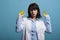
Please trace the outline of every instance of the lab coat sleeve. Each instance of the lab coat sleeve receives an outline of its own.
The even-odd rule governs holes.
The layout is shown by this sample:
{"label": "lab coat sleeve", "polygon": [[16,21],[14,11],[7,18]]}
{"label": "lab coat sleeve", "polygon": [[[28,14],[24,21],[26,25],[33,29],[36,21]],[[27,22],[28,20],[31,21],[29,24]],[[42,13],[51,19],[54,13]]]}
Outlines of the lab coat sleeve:
{"label": "lab coat sleeve", "polygon": [[46,27],[46,32],[48,33],[52,33],[51,22],[50,21],[50,17],[49,15],[46,17],[46,21],[44,22]]}
{"label": "lab coat sleeve", "polygon": [[23,19],[24,18],[20,18],[18,17],[16,21],[16,32],[19,32],[24,29],[25,25]]}

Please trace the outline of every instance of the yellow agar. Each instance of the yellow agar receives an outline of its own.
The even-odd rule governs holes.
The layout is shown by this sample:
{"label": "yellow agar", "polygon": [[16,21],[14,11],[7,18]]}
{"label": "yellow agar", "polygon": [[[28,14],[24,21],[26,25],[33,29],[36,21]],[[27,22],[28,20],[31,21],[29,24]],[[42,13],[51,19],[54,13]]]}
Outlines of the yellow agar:
{"label": "yellow agar", "polygon": [[45,10],[43,13],[44,16],[47,16],[48,14]]}
{"label": "yellow agar", "polygon": [[21,10],[19,13],[22,15],[25,13],[24,10]]}

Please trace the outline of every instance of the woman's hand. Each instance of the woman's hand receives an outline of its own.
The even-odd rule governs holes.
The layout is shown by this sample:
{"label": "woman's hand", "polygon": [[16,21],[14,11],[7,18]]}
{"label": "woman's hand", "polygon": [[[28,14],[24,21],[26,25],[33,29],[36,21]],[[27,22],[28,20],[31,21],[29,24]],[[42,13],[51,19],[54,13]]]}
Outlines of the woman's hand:
{"label": "woman's hand", "polygon": [[45,11],[44,10],[43,16],[47,18],[48,17],[49,17],[48,13]]}
{"label": "woman's hand", "polygon": [[24,17],[24,12],[25,14],[24,10],[21,10],[18,15],[21,19],[22,17],[23,15]]}

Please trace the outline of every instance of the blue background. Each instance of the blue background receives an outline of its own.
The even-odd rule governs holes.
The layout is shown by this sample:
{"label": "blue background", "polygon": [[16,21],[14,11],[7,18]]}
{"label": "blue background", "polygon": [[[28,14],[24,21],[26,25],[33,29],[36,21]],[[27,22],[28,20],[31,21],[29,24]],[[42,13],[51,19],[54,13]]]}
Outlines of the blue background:
{"label": "blue background", "polygon": [[28,16],[27,15],[27,10],[30,3],[35,2],[39,5],[41,11],[41,15],[42,15],[44,10],[46,10],[51,17],[52,31],[53,31],[52,34],[50,34],[46,33],[45,35],[45,39],[48,40],[60,40],[60,17],[59,19],[60,15],[60,0],[0,0],[0,40],[21,40],[21,38],[22,34],[21,36],[22,32],[17,33],[15,32],[16,26],[16,21],[19,11],[24,10],[25,10],[25,16],[24,17]]}

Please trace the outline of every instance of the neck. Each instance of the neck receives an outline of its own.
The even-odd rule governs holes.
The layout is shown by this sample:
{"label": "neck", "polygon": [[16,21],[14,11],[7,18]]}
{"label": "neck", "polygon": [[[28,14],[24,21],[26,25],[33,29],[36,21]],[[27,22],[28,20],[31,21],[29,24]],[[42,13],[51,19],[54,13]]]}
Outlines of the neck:
{"label": "neck", "polygon": [[33,17],[32,20],[36,20],[36,17]]}

